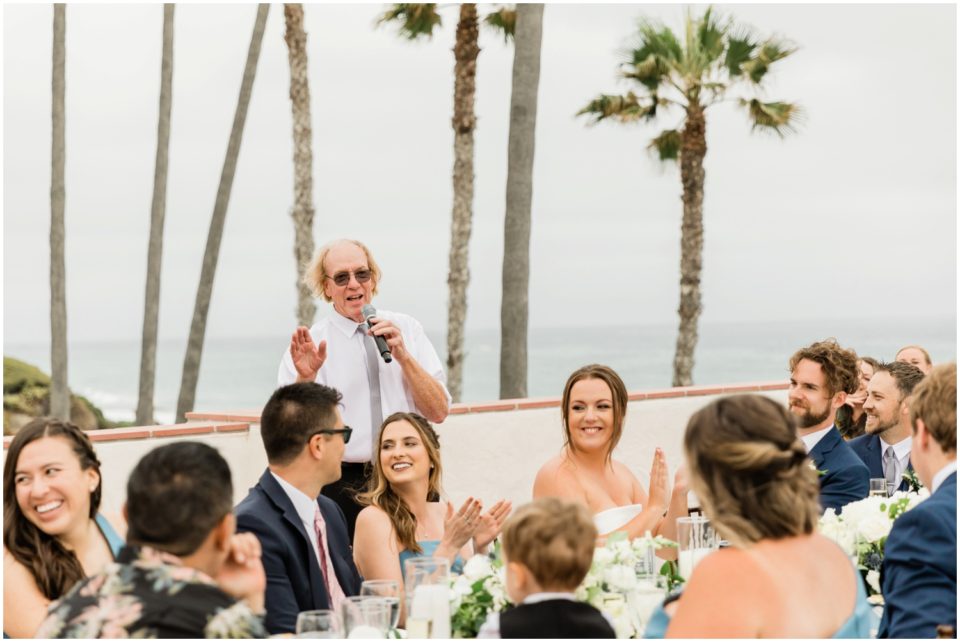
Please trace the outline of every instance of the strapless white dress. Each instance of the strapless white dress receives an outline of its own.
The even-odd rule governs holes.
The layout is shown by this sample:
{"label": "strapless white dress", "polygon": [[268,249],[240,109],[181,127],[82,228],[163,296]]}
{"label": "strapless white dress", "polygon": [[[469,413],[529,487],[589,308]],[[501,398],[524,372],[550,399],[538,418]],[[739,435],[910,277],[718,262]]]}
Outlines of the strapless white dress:
{"label": "strapless white dress", "polygon": [[641,512],[643,508],[641,504],[635,504],[631,505],[621,506],[602,511],[594,515],[595,525],[601,535],[610,533],[622,528],[624,526]]}

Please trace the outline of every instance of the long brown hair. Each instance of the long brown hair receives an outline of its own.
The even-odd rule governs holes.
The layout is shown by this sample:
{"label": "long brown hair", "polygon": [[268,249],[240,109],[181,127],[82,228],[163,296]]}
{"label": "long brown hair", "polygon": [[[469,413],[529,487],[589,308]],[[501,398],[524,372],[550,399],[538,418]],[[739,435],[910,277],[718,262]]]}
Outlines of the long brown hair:
{"label": "long brown hair", "polygon": [[579,381],[589,379],[597,379],[605,382],[610,390],[613,407],[613,420],[612,434],[606,454],[606,462],[610,460],[614,449],[622,436],[623,426],[627,408],[628,394],[625,386],[619,375],[610,367],[598,364],[590,364],[580,368],[570,375],[565,385],[562,398],[561,409],[565,440],[564,445],[572,451],[576,449],[571,439],[569,425],[569,407],[572,388]]}
{"label": "long brown hair", "polygon": [[16,560],[30,570],[41,593],[50,600],[58,599],[78,581],[86,577],[83,568],[74,552],[68,549],[55,537],[44,532],[27,519],[21,510],[16,497],[15,473],[20,453],[27,444],[45,437],[60,437],[69,442],[83,470],[94,469],[98,474],[98,483],[90,498],[90,519],[96,515],[101,501],[102,483],[100,476],[100,464],[88,436],[74,424],[47,417],[42,417],[29,422],[16,433],[10,444],[4,468],[4,545]]}
{"label": "long brown hair", "polygon": [[684,439],[684,448],[691,475],[691,487],[720,534],[736,546],[748,546],[763,539],[776,539],[813,533],[821,510],[818,503],[819,484],[803,443],[797,435],[793,416],[783,406],[772,399],[758,395],[737,395],[720,398],[693,414],[687,426]]}
{"label": "long brown hair", "polygon": [[385,419],[381,427],[377,453],[372,462],[374,467],[373,474],[368,484],[367,491],[357,496],[357,501],[364,505],[373,505],[384,511],[390,518],[399,542],[405,549],[415,553],[422,553],[422,549],[416,540],[417,520],[410,508],[397,494],[385,476],[379,454],[385,430],[388,425],[400,421],[406,421],[416,429],[427,452],[431,464],[428,481],[427,501],[434,502],[439,501],[442,488],[441,482],[442,472],[439,437],[427,420],[419,414],[406,412],[396,412]]}

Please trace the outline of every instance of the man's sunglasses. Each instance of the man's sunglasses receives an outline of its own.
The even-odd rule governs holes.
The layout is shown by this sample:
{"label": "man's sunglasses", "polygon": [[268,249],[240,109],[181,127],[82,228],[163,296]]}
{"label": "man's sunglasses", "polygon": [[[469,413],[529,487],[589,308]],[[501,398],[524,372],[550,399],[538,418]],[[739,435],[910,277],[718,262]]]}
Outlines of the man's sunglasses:
{"label": "man's sunglasses", "polygon": [[[332,277],[328,276],[326,278],[330,279],[338,286],[342,287],[347,285],[350,281],[351,272],[347,271],[343,271],[335,273]],[[372,271],[367,268],[361,268],[352,273],[357,282],[361,284],[368,282],[372,277]]]}
{"label": "man's sunglasses", "polygon": [[317,430],[308,437],[308,441],[314,436],[318,434],[326,434],[331,435],[342,434],[344,443],[345,444],[349,443],[353,430],[350,426],[345,426],[341,429],[336,429],[330,428]]}

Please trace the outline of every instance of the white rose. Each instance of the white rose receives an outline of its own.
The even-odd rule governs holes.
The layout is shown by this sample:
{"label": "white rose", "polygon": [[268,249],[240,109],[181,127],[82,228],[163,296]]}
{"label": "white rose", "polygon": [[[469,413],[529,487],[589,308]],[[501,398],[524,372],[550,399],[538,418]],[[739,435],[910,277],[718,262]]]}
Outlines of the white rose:
{"label": "white rose", "polygon": [[879,581],[880,576],[879,572],[874,570],[869,570],[866,575],[866,580],[869,586],[874,589],[877,594],[881,594],[881,589]]}
{"label": "white rose", "polygon": [[484,555],[475,555],[467,561],[463,568],[462,575],[466,577],[471,583],[475,582],[486,577],[492,573],[492,567],[489,559]]}
{"label": "white rose", "polygon": [[593,565],[601,568],[613,563],[615,556],[613,551],[606,547],[599,547],[595,549],[593,559]]}
{"label": "white rose", "polygon": [[627,591],[631,590],[636,586],[637,580],[635,570],[629,566],[619,565],[614,565],[605,570],[603,576],[604,581],[611,589],[619,591]]}
{"label": "white rose", "polygon": [[472,582],[463,575],[458,575],[455,580],[452,587],[453,591],[459,596],[464,596],[469,595],[472,591]]}
{"label": "white rose", "polygon": [[889,534],[892,524],[890,519],[885,515],[881,513],[877,514],[864,519],[857,524],[857,531],[862,538],[871,543],[876,542],[885,537]]}

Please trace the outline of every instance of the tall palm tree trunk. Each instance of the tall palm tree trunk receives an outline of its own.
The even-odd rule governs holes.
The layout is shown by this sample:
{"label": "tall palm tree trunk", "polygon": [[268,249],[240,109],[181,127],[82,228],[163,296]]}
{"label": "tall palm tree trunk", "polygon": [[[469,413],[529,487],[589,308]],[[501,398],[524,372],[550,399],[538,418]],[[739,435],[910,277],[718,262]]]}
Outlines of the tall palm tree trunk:
{"label": "tall palm tree trunk", "polygon": [[705,136],[705,121],[703,109],[696,100],[691,100],[681,138],[680,166],[683,191],[683,214],[681,240],[679,327],[674,360],[673,386],[692,386],[693,380],[694,353],[698,338],[698,322],[701,310],[700,278],[702,267],[703,233],[703,203],[705,176],[703,161],[707,150]]}
{"label": "tall palm tree trunk", "polygon": [[154,397],[160,292],[161,265],[167,184],[172,93],[174,13],[174,4],[166,3],[163,10],[161,77],[154,184],[151,212],[151,220],[148,253],[141,355],[139,395],[135,422],[140,425],[154,424]]}
{"label": "tall palm tree trunk", "polygon": [[469,244],[472,228],[472,209],[474,189],[474,133],[476,118],[474,109],[476,86],[476,65],[480,49],[478,43],[479,27],[476,4],[464,2],[461,6],[454,50],[455,57],[454,112],[452,123],[454,134],[453,201],[448,281],[449,293],[447,343],[447,381],[453,402],[460,401],[462,393],[464,333],[467,304],[466,292],[469,281]]}
{"label": "tall palm tree trunk", "polygon": [[196,392],[207,317],[221,239],[241,142],[246,116],[260,52],[268,12],[270,4],[262,3],[258,5],[255,24],[249,47],[236,109],[209,230],[184,362],[176,415],[177,423],[185,420],[185,413],[193,409]]}
{"label": "tall palm tree trunk", "polygon": [[302,279],[314,250],[313,229],[314,209],[312,201],[312,132],[310,112],[310,98],[307,68],[307,51],[303,4],[284,4],[285,33],[290,71],[290,95],[292,110],[294,153],[294,204],[291,214],[294,223],[295,239],[294,253],[296,262],[298,299],[297,312],[298,324],[308,327],[312,325],[316,310],[312,292]]}
{"label": "tall palm tree trunk", "polygon": [[517,7],[508,150],[508,163],[502,280],[500,377],[500,398],[527,397],[527,340],[528,318],[529,256],[535,134],[542,34],[543,4],[530,4],[520,3]]}
{"label": "tall palm tree trunk", "polygon": [[70,413],[70,395],[68,385],[66,299],[65,290],[65,224],[64,220],[65,200],[65,4],[59,3],[54,5],[52,73],[52,137],[50,256],[51,314],[51,362],[50,415],[68,421]]}

